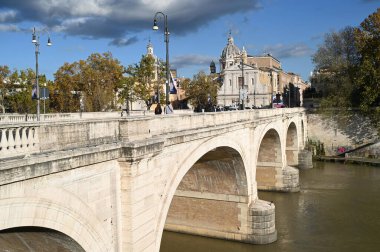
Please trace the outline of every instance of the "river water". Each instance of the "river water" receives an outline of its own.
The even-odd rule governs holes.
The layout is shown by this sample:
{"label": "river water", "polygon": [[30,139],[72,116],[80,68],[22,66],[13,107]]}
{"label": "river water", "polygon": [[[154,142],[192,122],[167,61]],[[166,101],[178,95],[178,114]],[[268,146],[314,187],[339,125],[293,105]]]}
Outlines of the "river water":
{"label": "river water", "polygon": [[276,251],[287,252],[341,252],[380,252],[380,167],[371,167],[338,163],[316,162],[313,169],[305,170],[300,170],[300,180],[301,192],[295,193],[259,192],[259,198],[274,202],[276,207],[276,226],[278,233],[278,240],[274,243],[267,245],[253,245],[168,232],[164,232],[160,252],[272,252]]}

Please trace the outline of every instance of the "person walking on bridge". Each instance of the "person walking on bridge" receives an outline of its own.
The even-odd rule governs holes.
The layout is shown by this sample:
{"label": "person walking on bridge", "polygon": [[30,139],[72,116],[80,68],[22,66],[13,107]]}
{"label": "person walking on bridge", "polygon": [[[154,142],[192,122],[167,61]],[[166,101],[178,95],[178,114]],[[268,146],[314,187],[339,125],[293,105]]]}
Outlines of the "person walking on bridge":
{"label": "person walking on bridge", "polygon": [[172,114],[174,112],[173,109],[173,108],[170,102],[169,101],[165,107],[165,114]]}
{"label": "person walking on bridge", "polygon": [[157,103],[157,105],[154,112],[155,112],[156,115],[160,115],[162,113],[162,109],[160,103]]}

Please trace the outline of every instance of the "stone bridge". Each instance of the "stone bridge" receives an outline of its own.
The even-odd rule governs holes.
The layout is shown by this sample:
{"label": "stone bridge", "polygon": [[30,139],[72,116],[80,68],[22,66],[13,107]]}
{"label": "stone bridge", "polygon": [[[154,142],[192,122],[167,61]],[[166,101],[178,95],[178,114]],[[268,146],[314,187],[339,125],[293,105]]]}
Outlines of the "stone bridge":
{"label": "stone bridge", "polygon": [[76,241],[86,251],[96,252],[113,251],[159,251],[163,229],[193,234],[258,244],[270,243],[277,239],[275,224],[275,205],[258,199],[257,190],[299,191],[298,170],[292,167],[298,165],[307,135],[307,123],[305,111],[299,108],[287,109],[250,110],[213,113],[163,115],[159,116],[149,115],[126,117],[73,118],[66,116],[46,121],[0,120],[0,230],[21,227],[39,227],[51,229],[64,233]]}

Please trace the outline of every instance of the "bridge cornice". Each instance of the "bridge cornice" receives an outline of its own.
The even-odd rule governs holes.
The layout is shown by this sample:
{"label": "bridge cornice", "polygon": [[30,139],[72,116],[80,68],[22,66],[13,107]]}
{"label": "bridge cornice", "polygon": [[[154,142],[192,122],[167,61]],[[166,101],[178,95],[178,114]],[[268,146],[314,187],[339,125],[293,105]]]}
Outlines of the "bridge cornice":
{"label": "bridge cornice", "polygon": [[120,155],[120,144],[110,144],[98,146],[88,147],[50,153],[46,153],[28,156],[21,159],[15,159],[4,162],[2,162],[0,170],[0,185],[3,185],[47,175],[77,168],[84,166],[117,159]]}

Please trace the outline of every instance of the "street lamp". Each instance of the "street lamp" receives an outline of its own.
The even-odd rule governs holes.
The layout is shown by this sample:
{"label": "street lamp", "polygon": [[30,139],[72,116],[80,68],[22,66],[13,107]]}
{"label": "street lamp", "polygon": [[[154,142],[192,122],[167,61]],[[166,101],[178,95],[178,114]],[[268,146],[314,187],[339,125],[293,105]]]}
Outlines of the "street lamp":
{"label": "street lamp", "polygon": [[241,64],[242,76],[241,80],[242,84],[241,89],[239,91],[239,104],[241,100],[241,109],[244,110],[244,96],[243,98],[244,94],[244,66],[243,55],[241,58]]}
{"label": "street lamp", "polygon": [[162,15],[162,16],[164,19],[164,34],[166,46],[166,80],[167,78],[166,87],[166,93],[165,91],[166,97],[166,107],[169,103],[169,89],[170,73],[169,54],[169,33],[168,28],[167,15],[161,12],[156,12],[154,19],[153,30],[158,30],[159,27],[157,25],[157,19],[158,15]]}
{"label": "street lamp", "polygon": [[273,74],[271,70],[270,71],[268,74],[269,79],[270,83],[271,90],[270,91],[269,100],[269,104],[270,108],[273,108]]}
{"label": "street lamp", "polygon": [[[35,46],[35,50],[36,68],[36,90],[37,108],[37,121],[40,121],[40,95],[39,84],[38,67],[38,63],[39,47],[40,43],[39,42],[39,36],[37,33],[35,28],[33,28],[32,41],[32,42]],[[47,44],[49,46],[53,45],[52,44],[49,34]]]}

